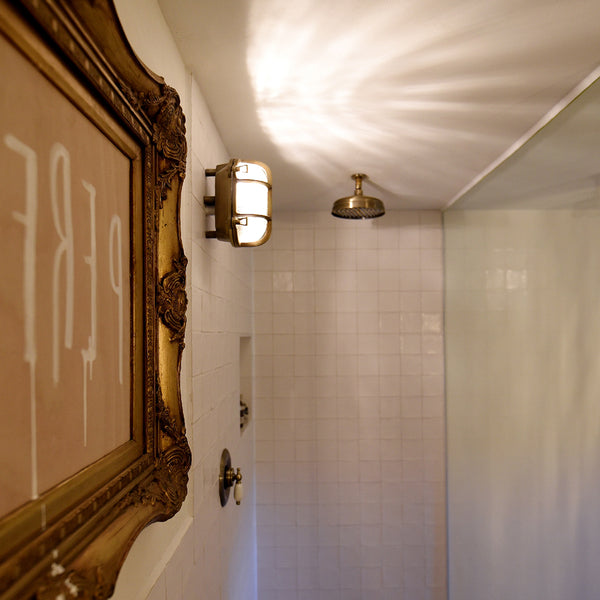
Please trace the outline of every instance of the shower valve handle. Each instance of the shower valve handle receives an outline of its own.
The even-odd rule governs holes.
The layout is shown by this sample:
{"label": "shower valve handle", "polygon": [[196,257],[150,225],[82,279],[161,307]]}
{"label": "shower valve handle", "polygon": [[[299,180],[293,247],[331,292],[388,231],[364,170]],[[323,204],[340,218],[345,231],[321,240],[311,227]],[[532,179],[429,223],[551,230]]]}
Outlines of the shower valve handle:
{"label": "shower valve handle", "polygon": [[237,505],[240,505],[241,501],[243,498],[243,492],[242,475],[241,470],[238,466],[236,474],[233,468],[226,469],[225,478],[225,487],[228,488],[234,485],[234,499]]}
{"label": "shower valve handle", "polygon": [[219,494],[221,505],[224,507],[227,503],[232,486],[233,488],[235,503],[239,505],[243,498],[243,490],[241,469],[237,467],[237,472],[231,465],[232,463],[229,451],[225,448],[222,452],[219,473]]}
{"label": "shower valve handle", "polygon": [[243,485],[241,481],[240,479],[240,481],[236,481],[236,483],[234,487],[234,499],[236,503],[236,505],[240,505],[241,501],[242,501],[244,492],[243,491]]}

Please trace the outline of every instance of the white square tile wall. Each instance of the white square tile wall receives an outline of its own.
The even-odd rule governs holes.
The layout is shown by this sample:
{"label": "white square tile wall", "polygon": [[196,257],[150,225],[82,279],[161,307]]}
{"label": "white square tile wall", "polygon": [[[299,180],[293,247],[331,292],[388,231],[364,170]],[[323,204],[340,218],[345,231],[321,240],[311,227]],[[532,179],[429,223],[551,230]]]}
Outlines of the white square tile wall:
{"label": "white square tile wall", "polygon": [[[252,252],[215,240],[206,240],[203,200],[205,192],[205,169],[227,161],[229,157],[196,83],[181,60],[157,2],[153,0],[124,0],[118,3],[119,15],[127,17],[126,31],[135,38],[134,47],[143,59],[180,92],[186,118],[188,149],[187,171],[182,194],[182,237],[188,261],[187,276],[188,306],[186,336],[181,372],[182,398],[188,438],[192,448],[192,464],[186,502],[176,517],[163,524],[154,524],[144,530],[130,552],[120,573],[114,598],[120,600],[256,600],[256,538],[254,492],[254,422],[240,435],[239,407],[240,379],[239,369],[240,337],[251,336],[253,327]],[[235,468],[240,465],[244,474],[246,498],[239,508],[231,499],[225,509],[219,505],[218,476],[221,452],[224,447],[229,448]]]}
{"label": "white square tile wall", "polygon": [[433,211],[391,212],[378,220],[359,222],[335,219],[328,213],[288,213],[275,215],[271,242],[254,250],[256,477],[259,599],[263,600],[380,599],[442,600],[446,598],[443,318],[441,213]]}
{"label": "white square tile wall", "polygon": [[[252,335],[252,255],[247,249],[236,249],[227,243],[205,238],[205,214],[203,204],[205,189],[204,170],[228,159],[208,114],[197,85],[192,81],[193,118],[191,122],[191,149],[188,176],[191,181],[191,238],[187,250],[189,256],[188,279],[190,286],[186,349],[191,357],[192,409],[185,419],[192,446],[193,460],[189,485],[193,487],[193,525],[179,545],[150,598],[158,600],[191,600],[197,598],[239,600],[256,600],[256,538],[254,504],[254,421],[240,434],[240,338]],[[231,494],[227,507],[220,507],[218,482],[221,452],[225,446],[229,449],[234,467],[241,467],[244,478],[245,500],[237,507]]]}

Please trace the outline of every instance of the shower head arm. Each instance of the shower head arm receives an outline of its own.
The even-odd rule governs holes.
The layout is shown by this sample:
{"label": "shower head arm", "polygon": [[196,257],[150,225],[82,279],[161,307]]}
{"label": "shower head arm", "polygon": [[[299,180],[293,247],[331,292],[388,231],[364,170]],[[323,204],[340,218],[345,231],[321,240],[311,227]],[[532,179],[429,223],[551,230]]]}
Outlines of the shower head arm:
{"label": "shower head arm", "polygon": [[367,175],[359,173],[356,173],[351,176],[355,181],[355,189],[354,194],[357,196],[361,196],[363,195],[362,186],[362,180],[367,178]]}

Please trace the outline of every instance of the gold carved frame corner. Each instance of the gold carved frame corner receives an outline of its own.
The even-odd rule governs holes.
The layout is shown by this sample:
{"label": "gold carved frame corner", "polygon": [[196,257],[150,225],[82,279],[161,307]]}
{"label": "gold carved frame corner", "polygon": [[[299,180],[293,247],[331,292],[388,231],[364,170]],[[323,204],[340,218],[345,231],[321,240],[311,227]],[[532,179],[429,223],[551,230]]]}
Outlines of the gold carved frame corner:
{"label": "gold carved frame corner", "polygon": [[[119,570],[134,540],[149,523],[167,520],[180,510],[187,493],[191,454],[185,431],[180,385],[180,373],[186,322],[186,259],[181,241],[180,216],[181,191],[186,167],[185,121],[177,92],[143,66],[132,51],[121,28],[111,0],[0,0],[0,34],[68,98],[78,110],[109,136],[123,137],[139,156],[138,165],[131,170],[131,291],[132,439],[126,448],[115,450],[112,456],[86,467],[40,497],[0,517],[0,600],[106,599],[112,595]],[[49,520],[42,528],[35,523],[42,501],[49,507]]]}

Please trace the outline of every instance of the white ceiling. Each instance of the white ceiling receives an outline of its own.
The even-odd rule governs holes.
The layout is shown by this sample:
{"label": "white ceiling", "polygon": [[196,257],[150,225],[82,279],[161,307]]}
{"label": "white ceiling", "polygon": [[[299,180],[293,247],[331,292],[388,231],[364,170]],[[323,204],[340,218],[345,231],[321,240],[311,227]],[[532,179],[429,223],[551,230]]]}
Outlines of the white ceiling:
{"label": "white ceiling", "polygon": [[267,162],[274,173],[274,203],[278,209],[329,210],[334,200],[353,191],[352,172],[366,173],[371,179],[364,183],[365,194],[381,197],[388,209],[443,208],[600,64],[600,0],[158,0],[182,54],[195,75],[231,156]]}

